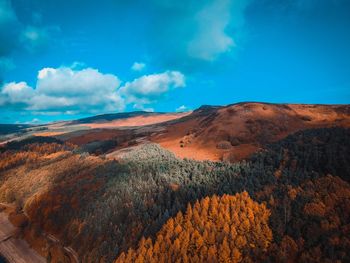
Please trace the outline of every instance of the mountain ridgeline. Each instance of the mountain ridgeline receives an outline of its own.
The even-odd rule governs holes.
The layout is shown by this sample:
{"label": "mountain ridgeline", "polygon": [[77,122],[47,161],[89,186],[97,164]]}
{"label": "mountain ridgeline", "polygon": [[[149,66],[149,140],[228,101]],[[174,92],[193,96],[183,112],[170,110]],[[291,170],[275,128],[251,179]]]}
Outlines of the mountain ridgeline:
{"label": "mountain ridgeline", "polygon": [[138,116],[149,116],[163,114],[165,113],[158,113],[142,111],[135,111],[133,112],[119,113],[115,113],[98,115],[90,117],[80,119],[72,122],[73,124],[80,123],[86,124],[87,123],[94,123],[110,121],[122,119],[125,119]]}

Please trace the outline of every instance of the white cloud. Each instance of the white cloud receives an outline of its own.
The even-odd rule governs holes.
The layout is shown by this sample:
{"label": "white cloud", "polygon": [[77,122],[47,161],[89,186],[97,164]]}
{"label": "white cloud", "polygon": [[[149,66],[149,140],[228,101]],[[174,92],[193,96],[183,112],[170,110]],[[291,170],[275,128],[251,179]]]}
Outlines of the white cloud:
{"label": "white cloud", "polygon": [[153,112],[155,111],[154,108],[150,107],[145,107],[144,105],[140,104],[134,104],[133,107],[133,109],[138,110],[149,112]]}
{"label": "white cloud", "polygon": [[25,122],[25,124],[38,124],[43,122],[41,120],[37,118],[34,118],[30,121]]}
{"label": "white cloud", "polygon": [[78,61],[74,61],[69,67],[72,69],[76,70],[80,70],[81,69],[86,68],[86,64],[84,62]]}
{"label": "white cloud", "polygon": [[22,36],[26,41],[35,43],[41,39],[41,38],[46,37],[46,31],[40,28],[35,27],[31,26],[28,26],[23,30],[22,35]]}
{"label": "white cloud", "polygon": [[[10,82],[12,83],[7,83],[3,88],[1,92],[1,97],[3,98],[2,103],[5,104],[28,104],[33,96],[34,95],[34,91],[32,88],[28,86],[26,82],[21,82],[15,83],[17,82]],[[1,104],[1,99],[0,101],[0,106]]]}
{"label": "white cloud", "polygon": [[185,87],[185,79],[184,75],[180,72],[176,71],[165,71],[167,72],[156,74],[146,75],[136,79],[131,82],[127,82],[124,86],[120,88],[119,93],[126,98],[127,103],[133,103],[137,105],[143,105],[152,103],[156,101],[160,98],[170,90],[176,88]]}
{"label": "white cloud", "polygon": [[66,67],[58,68],[45,68],[39,71],[35,90],[24,82],[15,83],[15,82],[5,84],[0,93],[0,105],[18,106],[18,104],[22,104],[24,109],[38,111],[51,111],[70,112],[74,111],[79,112],[91,113],[111,111],[119,111],[123,110],[125,106],[124,101],[117,92],[120,85],[119,79],[115,76],[111,74],[101,74],[98,70],[89,68],[81,70],[76,70]]}
{"label": "white cloud", "polygon": [[120,85],[120,80],[115,75],[109,74],[102,74],[97,69],[87,68],[78,71],[68,67],[61,67],[59,68],[44,68],[38,72],[37,91],[41,94],[56,96],[66,95],[73,96],[79,95],[84,96],[91,94],[102,96],[109,95],[114,92]]}
{"label": "white cloud", "polygon": [[230,10],[231,4],[231,0],[217,0],[208,4],[195,15],[198,29],[197,33],[188,45],[188,51],[189,55],[195,58],[206,60],[213,60],[220,54],[230,50],[234,45],[234,40],[225,32],[226,28],[229,24],[231,16]]}
{"label": "white cloud", "polygon": [[184,105],[182,105],[176,109],[176,112],[183,112],[187,110],[188,108]]}
{"label": "white cloud", "polygon": [[112,74],[104,74],[93,68],[76,69],[71,67],[62,67],[56,68],[43,68],[38,72],[35,88],[31,87],[25,82],[17,82],[6,83],[0,90],[0,107],[11,107],[18,110],[29,110],[38,113],[42,112],[47,113],[61,113],[68,114],[114,112],[124,110],[127,104],[131,104],[136,109],[140,109],[149,111],[153,111],[153,108],[144,106],[156,102],[168,92],[173,89],[185,86],[185,78],[183,74],[177,71],[167,71],[159,74],[145,75],[130,82],[126,82],[121,88],[121,82],[118,77]]}
{"label": "white cloud", "polygon": [[[184,60],[189,63],[188,59],[191,58],[196,60],[213,61],[222,54],[230,52],[240,44],[244,23],[244,12],[251,0],[202,0],[204,1],[189,0],[180,4],[175,1],[166,1],[166,5],[161,1],[156,0],[160,6],[160,15],[164,9],[175,14],[166,19],[161,15],[157,17],[159,25],[156,29],[154,38],[159,41],[160,46],[155,47],[162,51],[163,58],[168,60],[166,64],[170,64],[178,63],[178,65],[185,65]],[[171,52],[168,51],[170,46]]]}
{"label": "white cloud", "polygon": [[141,62],[134,62],[131,68],[132,70],[137,71],[142,71],[146,66],[146,64]]}
{"label": "white cloud", "polygon": [[26,25],[28,26],[24,27],[20,35],[19,40],[20,38],[20,43],[27,51],[32,52],[36,52],[44,50],[48,47],[51,42],[52,45],[53,41],[53,40],[52,36],[56,34],[60,31],[60,28],[56,26],[51,26],[43,27],[45,26],[37,27],[39,26]]}

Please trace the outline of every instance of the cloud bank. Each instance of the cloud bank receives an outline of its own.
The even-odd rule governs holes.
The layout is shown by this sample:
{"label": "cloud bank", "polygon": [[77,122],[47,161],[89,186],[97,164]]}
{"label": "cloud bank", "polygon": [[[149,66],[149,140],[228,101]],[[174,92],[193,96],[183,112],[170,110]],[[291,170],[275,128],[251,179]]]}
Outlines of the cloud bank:
{"label": "cloud bank", "polygon": [[153,0],[156,12],[153,19],[154,27],[151,33],[153,42],[154,52],[159,54],[159,61],[162,61],[166,66],[175,65],[179,68],[186,68],[186,66],[199,62],[212,62],[221,56],[230,52],[240,45],[243,27],[244,27],[244,12],[251,0],[206,0],[202,1],[190,0],[186,2]]}
{"label": "cloud bank", "polygon": [[234,45],[233,36],[229,36],[226,31],[227,26],[229,25],[231,16],[230,12],[231,2],[230,0],[218,0],[207,4],[196,14],[194,19],[197,27],[197,31],[189,42],[187,51],[190,56],[199,59],[211,61],[221,54],[229,51]]}
{"label": "cloud bank", "polygon": [[120,88],[119,93],[125,98],[127,103],[133,103],[136,109],[137,108],[143,109],[143,105],[150,104],[154,103],[161,98],[172,89],[176,88],[185,87],[185,79],[183,74],[177,71],[167,71],[159,74],[146,75],[136,79],[130,82],[127,82],[124,86]]}
{"label": "cloud bank", "polygon": [[135,79],[122,85],[118,77],[112,74],[104,74],[93,68],[76,69],[73,67],[61,67],[57,68],[43,68],[38,73],[35,87],[31,87],[25,82],[12,82],[4,84],[0,91],[0,108],[11,108],[17,110],[27,110],[35,112],[74,114],[86,113],[90,113],[94,114],[98,113],[123,111],[127,105],[131,105],[135,108],[141,109],[145,109],[145,106],[156,102],[172,89],[183,87],[185,86],[185,79],[183,74],[177,71],[167,71],[162,73],[146,75]]}

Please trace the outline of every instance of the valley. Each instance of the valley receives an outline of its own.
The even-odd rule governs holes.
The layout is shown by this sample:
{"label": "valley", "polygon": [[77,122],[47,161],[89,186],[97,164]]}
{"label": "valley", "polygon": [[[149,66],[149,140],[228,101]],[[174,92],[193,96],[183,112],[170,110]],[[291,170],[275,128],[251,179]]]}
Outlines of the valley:
{"label": "valley", "polygon": [[[327,262],[348,260],[350,204],[349,168],[350,152],[350,117],[348,105],[290,105],[255,103],[242,103],[221,107],[206,106],[189,113],[177,114],[175,119],[160,118],[158,123],[137,122],[138,126],[116,126],[117,120],[99,116],[90,119],[44,125],[45,130],[12,135],[14,140],[0,146],[0,201],[17,208],[11,217],[27,222],[19,225],[18,236],[26,241],[46,260],[52,262],[123,262],[165,262],[186,258],[193,262],[202,262],[209,258],[215,262],[224,253],[232,262],[265,261],[279,262],[289,258],[294,262],[308,262],[322,258]],[[133,123],[144,117],[126,116],[121,123]],[[242,204],[249,209],[240,215],[233,208]],[[90,122],[102,124],[103,128],[86,127]],[[179,252],[178,242],[187,245]],[[212,223],[216,230],[210,233]],[[221,209],[211,208],[217,204]],[[226,212],[228,203],[231,210]]]}

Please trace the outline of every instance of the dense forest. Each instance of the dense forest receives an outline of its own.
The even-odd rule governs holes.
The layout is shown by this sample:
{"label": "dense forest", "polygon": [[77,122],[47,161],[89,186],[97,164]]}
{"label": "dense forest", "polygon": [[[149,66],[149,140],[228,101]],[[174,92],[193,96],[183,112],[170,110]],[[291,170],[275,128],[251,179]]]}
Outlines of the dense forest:
{"label": "dense forest", "polygon": [[239,262],[243,259],[253,261],[262,260],[264,255],[272,240],[272,232],[268,225],[268,221],[270,212],[264,204],[260,205],[252,200],[246,192],[234,196],[224,195],[220,197],[215,196],[203,198],[199,203],[198,199],[193,206],[188,205],[184,216],[181,211],[174,218],[170,218],[157,234],[154,244],[151,239],[142,238],[136,251],[129,249],[127,253],[122,253],[116,262],[207,262]]}
{"label": "dense forest", "polygon": [[[29,224],[25,227],[33,229],[37,235],[41,230],[54,235],[67,245],[74,248],[83,262],[112,262],[117,258],[117,262],[132,262],[141,255],[145,262],[186,262],[185,257],[191,262],[325,262],[350,262],[350,164],[350,130],[341,128],[325,128],[297,132],[255,154],[248,160],[233,164],[221,162],[182,160],[155,144],[141,145],[120,160],[109,160],[102,156],[91,156],[72,145],[57,141],[25,141],[3,147],[0,154],[0,201],[16,204],[29,218]],[[51,259],[49,247],[46,256]]]}

